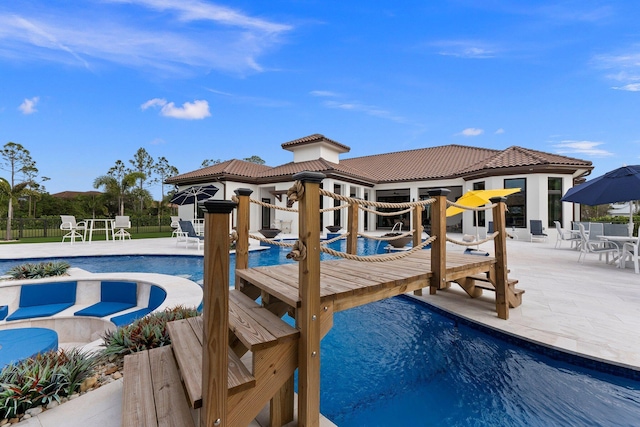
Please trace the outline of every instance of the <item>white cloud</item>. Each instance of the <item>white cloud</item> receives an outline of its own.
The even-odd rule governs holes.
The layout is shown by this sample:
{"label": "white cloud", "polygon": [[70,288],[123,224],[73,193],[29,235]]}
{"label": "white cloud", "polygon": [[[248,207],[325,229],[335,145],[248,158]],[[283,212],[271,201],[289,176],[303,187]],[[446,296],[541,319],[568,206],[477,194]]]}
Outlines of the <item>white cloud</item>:
{"label": "white cloud", "polygon": [[183,103],[181,107],[177,107],[174,102],[168,102],[164,99],[158,98],[154,98],[141,105],[141,109],[145,110],[151,107],[160,107],[160,113],[162,116],[189,120],[197,120],[212,116],[211,115],[208,102],[205,100],[196,100],[192,103],[188,102]]}
{"label": "white cloud", "polygon": [[334,92],[319,90],[315,90],[310,92],[310,95],[317,97],[337,97],[340,95]]}
{"label": "white cloud", "polygon": [[635,92],[636,92],[640,91],[640,83],[632,83],[619,87],[612,87],[613,89],[620,90]]}
{"label": "white cloud", "polygon": [[474,128],[466,128],[461,132],[455,135],[461,135],[467,137],[478,136],[484,133],[484,129]]}
{"label": "white cloud", "polygon": [[29,99],[25,99],[21,105],[18,108],[23,114],[28,115],[37,112],[36,106],[39,101],[39,97],[34,97]]}
{"label": "white cloud", "polygon": [[146,102],[141,105],[141,108],[143,111],[151,107],[161,107],[167,104],[167,101],[164,99],[158,98],[154,98]]}
{"label": "white cloud", "polygon": [[439,49],[438,54],[445,56],[451,56],[464,58],[481,59],[493,58],[497,56],[500,49],[485,42],[465,40],[445,40],[432,43],[431,45]]}
{"label": "white cloud", "polygon": [[204,73],[213,69],[241,73],[262,71],[259,58],[282,43],[281,36],[294,27],[251,16],[238,9],[218,6],[202,0],[109,0],[102,2],[93,2],[71,14],[55,2],[40,2],[38,8],[9,7],[8,11],[0,14],[0,58],[12,61],[23,60],[64,63],[92,69],[104,62],[118,64],[151,72],[164,71],[166,75]]}
{"label": "white cloud", "polygon": [[494,134],[498,135],[499,134],[504,134],[505,132],[506,131],[502,128],[497,129],[494,133]]}
{"label": "white cloud", "polygon": [[559,143],[555,144],[556,153],[566,155],[586,155],[594,157],[606,157],[611,156],[614,154],[598,147],[604,144],[603,142],[592,141],[564,140]]}
{"label": "white cloud", "polygon": [[375,106],[354,102],[324,101],[323,105],[330,108],[340,109],[363,113],[368,115],[386,119],[400,123],[407,123],[407,119],[403,117],[395,115],[388,111]]}

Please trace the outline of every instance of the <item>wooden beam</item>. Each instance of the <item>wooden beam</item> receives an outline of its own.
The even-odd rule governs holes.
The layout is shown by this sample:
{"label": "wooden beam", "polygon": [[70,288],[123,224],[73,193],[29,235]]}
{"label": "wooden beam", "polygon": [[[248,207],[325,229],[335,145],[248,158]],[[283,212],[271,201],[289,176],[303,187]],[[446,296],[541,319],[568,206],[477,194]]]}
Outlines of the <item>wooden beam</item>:
{"label": "wooden beam", "polygon": [[359,208],[357,203],[350,203],[348,209],[348,220],[347,231],[349,234],[347,237],[347,253],[352,254],[357,254],[358,223],[358,218]]}
{"label": "wooden beam", "polygon": [[202,386],[203,405],[201,410],[200,427],[207,427],[214,426],[231,427],[227,418],[228,362],[228,346],[229,278],[229,225],[230,215],[237,203],[229,201],[210,201],[204,203],[205,213],[204,283],[203,308],[203,333]]}
{"label": "wooden beam", "polygon": [[447,286],[446,267],[446,200],[447,196],[451,191],[447,189],[437,189],[428,192],[430,197],[433,197],[437,200],[431,206],[431,234],[437,238],[431,245],[431,266],[432,274],[430,285],[430,294],[434,295],[438,289],[442,289]]}
{"label": "wooden beam", "polygon": [[[250,219],[250,200],[249,198],[253,191],[245,188],[239,188],[234,191],[238,198],[237,217],[237,223],[236,230],[238,235],[238,239],[236,243],[236,270],[248,268],[249,229]],[[236,289],[239,289],[239,281],[236,279]]]}
{"label": "wooden beam", "polygon": [[[422,223],[422,216],[423,206],[415,206],[413,212],[413,247],[419,246],[422,242],[422,234],[423,230]],[[422,296],[422,289],[414,291],[414,295],[418,296]]]}
{"label": "wooden beam", "polygon": [[300,330],[298,376],[298,427],[318,427],[320,418],[320,346],[321,332],[320,309],[320,237],[318,229],[320,223],[319,200],[319,185],[325,176],[321,173],[303,172],[292,176],[296,180],[301,182],[304,187],[303,197],[298,201],[299,219],[299,240],[306,248],[306,257],[299,262],[299,296],[301,301],[296,318],[297,325]]}
{"label": "wooden beam", "polygon": [[506,202],[506,198],[497,197],[489,200],[497,205],[493,208],[493,214],[494,228],[498,233],[494,240],[494,245],[496,262],[495,267],[495,277],[496,307],[499,318],[507,320],[509,316],[509,308],[507,298],[508,274],[507,263],[505,219]]}

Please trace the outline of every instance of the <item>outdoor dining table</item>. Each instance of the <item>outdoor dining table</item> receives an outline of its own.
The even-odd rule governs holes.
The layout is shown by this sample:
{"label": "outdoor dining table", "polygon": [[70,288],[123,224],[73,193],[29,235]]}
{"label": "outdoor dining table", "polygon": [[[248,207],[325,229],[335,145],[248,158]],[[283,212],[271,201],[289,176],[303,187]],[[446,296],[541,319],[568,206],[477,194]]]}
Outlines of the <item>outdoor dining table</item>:
{"label": "outdoor dining table", "polygon": [[108,242],[110,233],[113,233],[113,219],[107,218],[92,218],[90,219],[85,219],[86,224],[85,233],[85,241],[87,241],[87,232],[88,234],[88,241],[91,242],[92,240],[94,230],[95,231],[105,231],[105,237]]}
{"label": "outdoor dining table", "polygon": [[602,240],[613,242],[618,248],[619,252],[619,258],[614,258],[611,263],[618,261],[618,266],[621,268],[625,268],[622,262],[623,252],[623,247],[625,243],[630,243],[634,244],[638,241],[639,237],[635,236],[598,235],[597,237]]}

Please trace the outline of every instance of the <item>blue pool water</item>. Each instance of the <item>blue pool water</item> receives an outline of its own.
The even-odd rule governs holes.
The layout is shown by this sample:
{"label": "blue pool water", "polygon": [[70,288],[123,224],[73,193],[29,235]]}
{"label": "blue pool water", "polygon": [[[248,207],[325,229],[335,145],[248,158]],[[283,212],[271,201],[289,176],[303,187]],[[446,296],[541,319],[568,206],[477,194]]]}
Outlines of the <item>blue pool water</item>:
{"label": "blue pool water", "polygon": [[[334,314],[334,326],[322,342],[321,393],[321,411],[340,427],[385,426],[640,426],[640,382],[563,362],[496,338],[430,310],[423,304],[406,297],[397,297]],[[150,272],[188,276],[194,281],[202,280],[203,262],[202,257],[180,256],[118,256],[69,258],[71,265],[95,272],[133,271]],[[266,251],[250,254],[250,266],[286,263],[286,250],[272,248]],[[0,270],[5,271],[18,261],[0,261]],[[366,251],[381,251],[380,245],[366,244]]]}

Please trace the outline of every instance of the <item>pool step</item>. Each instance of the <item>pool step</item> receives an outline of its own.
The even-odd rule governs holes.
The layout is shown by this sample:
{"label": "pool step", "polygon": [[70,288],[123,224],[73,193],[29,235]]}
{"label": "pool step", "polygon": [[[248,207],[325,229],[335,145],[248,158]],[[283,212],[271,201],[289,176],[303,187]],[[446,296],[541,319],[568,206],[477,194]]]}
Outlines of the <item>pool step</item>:
{"label": "pool step", "polygon": [[[265,405],[284,388],[293,395],[292,378],[298,362],[298,345],[299,331],[276,316],[239,291],[231,290],[229,297],[229,341],[228,386],[228,425],[248,425]],[[167,328],[172,341],[172,347],[182,378],[189,402],[192,408],[202,407],[202,369],[203,322],[201,316],[168,323]],[[284,404],[281,408],[276,404],[272,404],[272,425],[275,426],[290,421],[293,417],[293,406]],[[251,353],[247,367],[240,359],[247,351]]]}

